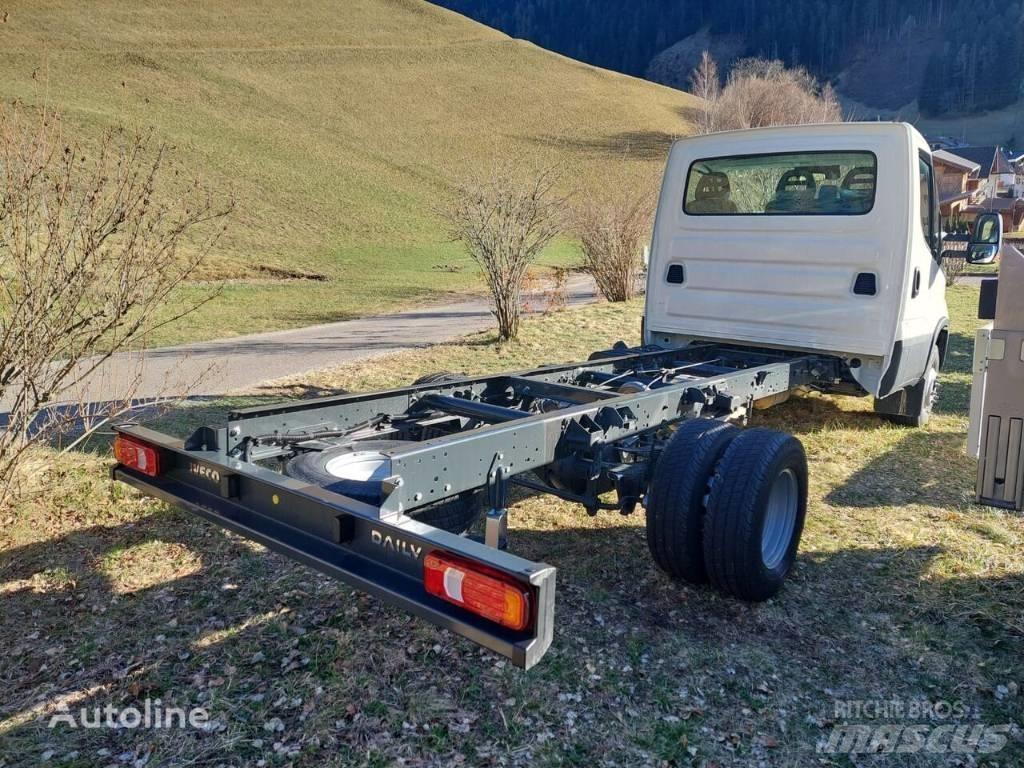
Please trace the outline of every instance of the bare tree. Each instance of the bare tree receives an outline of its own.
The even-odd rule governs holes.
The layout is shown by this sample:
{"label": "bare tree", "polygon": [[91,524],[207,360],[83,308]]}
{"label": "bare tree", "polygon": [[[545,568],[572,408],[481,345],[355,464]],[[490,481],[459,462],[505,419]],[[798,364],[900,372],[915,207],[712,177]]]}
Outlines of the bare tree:
{"label": "bare tree", "polygon": [[481,270],[489,289],[500,340],[514,339],[518,334],[522,312],[522,293],[527,271],[544,249],[562,230],[562,206],[566,200],[555,191],[556,175],[552,170],[544,170],[526,181],[506,169],[497,171],[486,181],[466,184],[460,188],[454,202],[439,213],[446,219],[451,238],[462,243]]}
{"label": "bare tree", "polygon": [[[822,86],[803,68],[787,69],[781,62],[762,59],[747,59],[736,63],[724,88],[710,98],[705,97],[705,110],[710,114],[697,126],[699,134],[716,131],[782,125],[834,122],[843,120],[842,110],[833,88],[827,84]],[[705,60],[693,75],[693,84],[704,83]]]}
{"label": "bare tree", "polygon": [[629,300],[636,295],[643,266],[643,247],[650,235],[654,205],[652,187],[641,186],[638,191],[628,191],[609,201],[592,201],[576,207],[573,212],[573,227],[581,243],[585,271],[593,276],[601,293],[608,301],[617,302]]}
{"label": "bare tree", "polygon": [[170,169],[165,148],[148,135],[108,129],[89,150],[65,132],[60,119],[43,111],[0,106],[0,406],[9,421],[0,432],[0,504],[10,500],[21,463],[32,447],[77,423],[102,420],[106,411],[131,402],[131,391],[122,392],[110,403],[83,403],[71,395],[116,352],[141,346],[152,331],[180,318],[214,295],[185,301],[174,291],[193,275],[221,233],[232,202],[216,203],[195,183]]}
{"label": "bare tree", "polygon": [[702,54],[700,63],[691,76],[691,92],[701,100],[700,117],[700,122],[697,133],[704,134],[715,132],[716,107],[721,93],[721,83],[718,65],[709,51],[705,50]]}

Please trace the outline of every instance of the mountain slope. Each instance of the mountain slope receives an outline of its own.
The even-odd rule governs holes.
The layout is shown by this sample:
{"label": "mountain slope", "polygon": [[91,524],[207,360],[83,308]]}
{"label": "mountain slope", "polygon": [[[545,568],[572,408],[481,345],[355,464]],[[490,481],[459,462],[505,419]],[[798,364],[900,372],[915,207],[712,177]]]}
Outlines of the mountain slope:
{"label": "mountain slope", "polygon": [[886,110],[905,113],[920,108],[929,124],[961,123],[990,135],[997,125],[1011,128],[997,139],[1006,142],[1013,132],[1014,122],[984,114],[1024,109],[1024,2],[1018,0],[720,0],[635,0],[629,4],[615,0],[433,0],[504,31],[590,63],[684,88],[702,49],[709,48],[726,62],[742,55],[781,59],[789,66],[802,66],[820,79],[832,82],[844,97],[868,106],[863,114]]}
{"label": "mountain slope", "polygon": [[[506,160],[526,165],[561,162],[568,186],[585,190],[657,172],[665,138],[688,131],[683,115],[693,100],[685,94],[565,59],[418,0],[309,0],[249,3],[243,12],[230,0],[191,0],[154,7],[103,0],[86,5],[66,0],[15,0],[0,31],[0,98],[58,107],[86,138],[114,123],[154,127],[158,137],[175,145],[177,159],[217,189],[234,190],[240,210],[210,267],[211,276],[232,278],[222,298],[174,332],[173,337],[206,337],[318,322],[368,313],[478,285],[470,264],[447,239],[433,209],[460,178]],[[320,280],[267,280],[266,275],[319,275]]]}

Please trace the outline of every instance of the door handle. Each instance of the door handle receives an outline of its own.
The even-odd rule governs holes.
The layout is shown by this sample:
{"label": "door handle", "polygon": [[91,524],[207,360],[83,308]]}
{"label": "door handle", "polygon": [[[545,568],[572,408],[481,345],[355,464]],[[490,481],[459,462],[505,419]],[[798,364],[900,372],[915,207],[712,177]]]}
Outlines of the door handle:
{"label": "door handle", "polygon": [[916,298],[920,294],[921,282],[921,270],[917,268],[914,273],[913,279],[912,290],[911,298]]}

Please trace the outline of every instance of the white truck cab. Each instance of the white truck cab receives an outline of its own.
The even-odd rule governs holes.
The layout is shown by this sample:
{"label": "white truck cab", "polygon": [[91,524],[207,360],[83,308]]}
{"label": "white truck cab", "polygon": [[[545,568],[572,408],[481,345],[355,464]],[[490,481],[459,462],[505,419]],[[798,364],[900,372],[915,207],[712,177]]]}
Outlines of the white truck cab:
{"label": "white truck cab", "polygon": [[735,131],[682,139],[672,145],[658,206],[649,267],[644,343],[673,347],[699,340],[725,340],[742,345],[829,353],[843,360],[849,377],[834,389],[875,396],[877,410],[903,423],[922,424],[927,420],[949,333],[937,189],[929,146],[914,126],[895,123],[844,123]]}

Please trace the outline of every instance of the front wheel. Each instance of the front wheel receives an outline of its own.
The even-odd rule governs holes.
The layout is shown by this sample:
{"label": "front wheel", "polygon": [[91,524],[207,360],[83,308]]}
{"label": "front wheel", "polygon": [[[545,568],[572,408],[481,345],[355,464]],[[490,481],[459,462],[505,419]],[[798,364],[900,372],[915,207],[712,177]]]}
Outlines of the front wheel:
{"label": "front wheel", "polygon": [[887,397],[875,400],[874,408],[877,413],[894,424],[915,428],[922,428],[929,423],[938,396],[939,384],[940,356],[938,347],[933,345],[925,373],[920,381]]}

